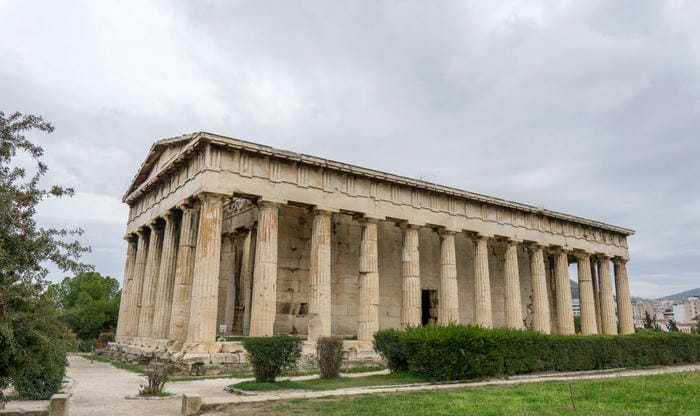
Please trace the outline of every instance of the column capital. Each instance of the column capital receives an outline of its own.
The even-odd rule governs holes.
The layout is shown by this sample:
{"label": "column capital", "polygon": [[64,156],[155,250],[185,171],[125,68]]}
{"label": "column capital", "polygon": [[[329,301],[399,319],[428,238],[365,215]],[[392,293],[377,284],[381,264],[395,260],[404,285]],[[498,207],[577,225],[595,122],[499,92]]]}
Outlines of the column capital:
{"label": "column capital", "polygon": [[231,196],[218,193],[210,192],[201,192],[195,195],[195,196],[199,201],[203,202],[207,200],[217,199],[223,202],[227,199],[232,197]]}
{"label": "column capital", "polygon": [[123,239],[130,243],[135,243],[134,239],[135,240],[138,237],[137,232],[130,232],[132,233],[128,233],[123,236]]}
{"label": "column capital", "polygon": [[173,221],[176,218],[177,214],[175,210],[171,209],[171,210],[166,211],[162,216],[166,223],[169,222]]}
{"label": "column capital", "polygon": [[627,258],[625,258],[617,256],[613,258],[613,260],[614,264],[619,265],[624,265],[630,260]]}
{"label": "column capital", "polygon": [[453,229],[449,229],[444,227],[442,227],[437,230],[438,233],[441,237],[446,236],[453,236],[457,234],[459,232]]}
{"label": "column capital", "polygon": [[143,238],[145,234],[149,233],[150,231],[150,227],[145,225],[140,227],[135,231],[135,233],[139,238]]}
{"label": "column capital", "polygon": [[495,237],[493,234],[483,233],[477,233],[479,232],[472,234],[472,239],[475,241],[484,240],[488,241],[494,238]]}
{"label": "column capital", "polygon": [[550,253],[553,254],[567,254],[567,255],[572,251],[568,249],[560,246],[553,246],[549,248]]}
{"label": "column capital", "polygon": [[507,238],[503,240],[504,242],[507,246],[516,245],[520,245],[524,242],[522,240],[511,238]]}
{"label": "column capital", "polygon": [[401,229],[405,231],[410,229],[411,230],[418,230],[423,226],[419,225],[410,223],[407,221],[402,221],[398,223],[398,225]]}
{"label": "column capital", "polygon": [[527,242],[529,243],[525,243],[527,248],[531,251],[540,250],[542,250],[547,247],[547,245],[542,243],[536,242]]}
{"label": "column capital", "polygon": [[362,224],[367,223],[372,223],[377,224],[382,220],[380,219],[371,217],[363,216],[358,216],[356,219],[358,222]]}
{"label": "column capital", "polygon": [[160,221],[162,218],[159,217],[154,219],[146,225],[147,227],[151,229],[151,231],[159,231],[163,229],[164,227],[164,223]]}
{"label": "column capital", "polygon": [[258,200],[256,204],[258,208],[263,209],[261,208],[274,209],[278,209],[281,204],[278,202],[271,201],[267,200]]}
{"label": "column capital", "polygon": [[597,260],[602,261],[610,261],[612,258],[613,257],[607,254],[605,254],[597,253],[592,256],[593,257]]}
{"label": "column capital", "polygon": [[331,210],[318,207],[312,207],[310,210],[313,215],[318,216],[331,216],[334,212]]}
{"label": "column capital", "polygon": [[571,254],[579,260],[588,260],[591,258],[592,254],[588,252],[582,251],[573,251]]}

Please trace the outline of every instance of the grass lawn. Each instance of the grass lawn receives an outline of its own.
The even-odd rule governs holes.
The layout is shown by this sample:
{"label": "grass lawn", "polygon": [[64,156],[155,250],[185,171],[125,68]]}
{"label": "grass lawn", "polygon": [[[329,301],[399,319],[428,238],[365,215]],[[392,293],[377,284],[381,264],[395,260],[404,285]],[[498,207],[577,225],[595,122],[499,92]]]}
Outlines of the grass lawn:
{"label": "grass lawn", "polygon": [[317,379],[301,381],[278,381],[274,383],[261,383],[253,381],[243,382],[229,386],[240,390],[249,391],[258,391],[295,390],[331,390],[343,388],[405,384],[426,382],[425,378],[415,375],[407,373],[395,373],[391,374],[374,375],[361,377],[341,377],[333,379]]}
{"label": "grass lawn", "polygon": [[117,361],[112,360],[106,357],[98,355],[86,354],[78,354],[85,359],[99,362],[108,363],[116,368],[128,371],[135,373],[144,375],[146,374],[146,370],[138,366]]}
{"label": "grass lawn", "polygon": [[388,415],[551,415],[698,415],[700,407],[700,372],[622,378],[611,380],[589,381],[572,381],[572,385],[576,410],[572,406],[567,382],[551,382],[512,386],[496,386],[456,390],[393,394],[381,394],[324,398],[320,399],[300,399],[249,404],[240,403],[218,410],[215,414],[265,414],[269,416],[294,414],[315,415],[348,415],[367,414],[379,416]]}

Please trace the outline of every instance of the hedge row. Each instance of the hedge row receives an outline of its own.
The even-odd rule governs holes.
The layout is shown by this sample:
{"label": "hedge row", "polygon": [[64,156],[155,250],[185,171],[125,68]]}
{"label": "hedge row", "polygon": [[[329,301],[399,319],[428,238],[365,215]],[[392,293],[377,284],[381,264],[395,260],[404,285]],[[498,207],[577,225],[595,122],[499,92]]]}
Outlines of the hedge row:
{"label": "hedge row", "polygon": [[384,330],[376,333],[374,341],[376,350],[383,355],[392,371],[409,371],[425,375],[436,380],[459,380],[547,371],[573,371],[678,364],[700,362],[700,335],[657,333],[620,336],[567,336],[547,335],[534,332],[502,329],[486,329],[478,327],[454,325],[442,326],[429,325],[401,330]]}

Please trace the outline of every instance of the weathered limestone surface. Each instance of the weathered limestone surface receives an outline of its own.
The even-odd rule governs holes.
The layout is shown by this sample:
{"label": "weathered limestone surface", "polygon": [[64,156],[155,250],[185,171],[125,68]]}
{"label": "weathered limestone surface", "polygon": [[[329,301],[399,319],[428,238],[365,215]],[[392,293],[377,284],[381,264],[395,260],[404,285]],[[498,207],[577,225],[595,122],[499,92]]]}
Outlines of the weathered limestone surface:
{"label": "weathered limestone surface", "polygon": [[440,233],[441,238],[440,251],[440,278],[438,318],[438,322],[442,324],[455,323],[459,323],[459,307],[457,277],[456,259],[455,250],[455,231],[443,230]]}
{"label": "weathered limestone surface", "polygon": [[[121,316],[117,329],[121,346],[190,363],[207,353],[209,364],[231,365],[220,344],[213,342],[219,325],[225,325],[228,333],[251,335],[294,334],[313,340],[326,334],[357,338],[357,348],[365,349],[378,329],[430,323],[462,322],[490,327],[530,328],[543,332],[574,333],[568,270],[568,253],[583,253],[614,258],[620,332],[631,331],[628,282],[624,262],[628,258],[627,239],[632,230],[472,193],[206,133],[198,133],[155,143],[124,199],[130,206],[127,233],[132,233],[149,224],[167,222],[164,232],[142,230],[127,252]],[[605,318],[616,326],[609,264],[599,272],[579,260],[583,333],[606,332]],[[182,211],[181,225],[167,218],[176,207]]]}
{"label": "weathered limestone surface", "polygon": [[201,209],[194,263],[194,275],[192,289],[190,313],[187,342],[211,342],[216,340],[216,325],[218,298],[218,283],[220,262],[223,204],[221,195],[205,194],[201,198]]}
{"label": "weathered limestone surface", "polygon": [[318,319],[309,322],[308,340],[314,341],[321,337],[331,336],[331,217],[331,212],[315,209],[313,217],[313,224],[311,244],[311,257],[309,291],[309,315]]}
{"label": "weathered limestone surface", "polygon": [[197,239],[197,232],[199,221],[199,216],[198,209],[188,205],[181,205],[182,215],[179,242],[176,265],[175,282],[169,332],[169,338],[181,343],[186,341],[189,323],[194,265],[195,250]]}
{"label": "weathered limestone surface", "polygon": [[170,212],[164,217],[166,222],[164,232],[163,246],[160,266],[158,278],[156,283],[155,308],[152,338],[161,339],[167,338],[169,334],[170,320],[172,308],[173,290],[175,281],[178,241],[179,239],[179,221],[175,212]]}
{"label": "weathered limestone surface", "polygon": [[594,296],[590,265],[590,257],[586,254],[578,254],[578,280],[580,301],[581,333],[585,335],[592,335],[597,334],[597,330],[595,306]]}
{"label": "weathered limestone surface", "polygon": [[136,232],[138,239],[136,257],[135,261],[132,288],[129,300],[127,324],[126,334],[129,336],[136,336],[138,332],[139,321],[141,308],[141,296],[146,265],[148,245],[148,231],[144,229]]}
{"label": "weathered limestone surface", "polygon": [[475,313],[475,324],[490,329],[493,325],[491,301],[491,287],[488,257],[488,237],[480,236],[476,238],[475,275],[474,297]]}
{"label": "weathered limestone surface", "polygon": [[568,267],[568,256],[565,251],[561,251],[556,255],[555,266],[556,294],[556,301],[558,329],[557,333],[561,335],[570,335],[575,333],[573,315],[570,281]]}
{"label": "weathered limestone surface", "polygon": [[259,203],[259,215],[255,256],[250,325],[250,336],[262,336],[273,335],[276,310],[276,301],[278,246],[278,205],[274,203],[263,202]]}
{"label": "weathered limestone surface", "polygon": [[379,286],[377,232],[377,221],[373,219],[364,219],[363,223],[361,244],[360,251],[360,287],[357,336],[359,341],[371,341],[375,332],[379,329]]}
{"label": "weathered limestone surface", "polygon": [[508,242],[506,248],[504,269],[505,281],[505,326],[508,328],[519,329],[523,327],[520,284],[520,280],[518,264],[517,244],[514,242]]}
{"label": "weathered limestone surface", "polygon": [[413,326],[417,326],[421,324],[421,294],[419,240],[418,227],[406,224],[403,228],[402,265],[402,290],[401,327]]}
{"label": "weathered limestone surface", "polygon": [[617,334],[617,325],[615,317],[615,312],[611,278],[610,267],[610,258],[606,257],[600,257],[599,268],[600,272],[599,276],[600,282],[601,313],[602,333],[608,335],[612,335]]}
{"label": "weathered limestone surface", "polygon": [[618,312],[619,330],[619,334],[630,334],[634,333],[634,327],[632,315],[632,310],[626,266],[626,260],[617,258],[615,260],[615,277],[617,301]]}
{"label": "weathered limestone surface", "polygon": [[127,256],[125,264],[125,270],[123,280],[122,289],[116,334],[117,337],[122,337],[127,335],[127,322],[129,303],[133,290],[133,272],[136,258],[137,242],[136,238],[132,235],[130,235],[125,238],[127,242]]}
{"label": "weathered limestone surface", "polygon": [[148,338],[152,337],[152,329],[155,310],[155,304],[156,286],[158,282],[158,276],[160,268],[161,257],[163,245],[163,229],[162,224],[154,222],[149,226],[151,230],[149,242],[149,246],[147,258],[147,264],[143,282],[143,291],[140,314],[138,332],[138,337]]}
{"label": "weathered limestone surface", "polygon": [[547,334],[551,333],[549,301],[547,291],[546,276],[543,249],[542,246],[534,245],[531,250],[531,268],[532,290],[533,309],[532,316],[532,328],[533,330]]}

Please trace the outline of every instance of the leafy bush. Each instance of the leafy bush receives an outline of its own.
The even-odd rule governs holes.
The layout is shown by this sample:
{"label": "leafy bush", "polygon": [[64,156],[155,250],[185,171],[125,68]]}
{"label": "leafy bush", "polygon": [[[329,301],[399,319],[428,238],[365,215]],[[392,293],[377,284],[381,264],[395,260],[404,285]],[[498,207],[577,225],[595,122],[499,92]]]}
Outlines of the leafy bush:
{"label": "leafy bush", "polygon": [[342,364],[343,354],[343,342],[341,338],[333,337],[322,337],[317,340],[317,353],[320,371],[320,377],[326,379],[338,377],[339,371]]}
{"label": "leafy bush", "polygon": [[55,350],[49,352],[43,355],[42,359],[27,367],[16,376],[13,382],[15,390],[21,398],[28,400],[48,400],[55,393],[61,389],[65,371],[66,363],[66,354],[59,345]]}
{"label": "leafy bush", "polygon": [[114,342],[115,340],[115,336],[114,332],[103,332],[99,334],[98,339],[99,342],[105,344],[109,342]]}
{"label": "leafy bush", "polygon": [[569,336],[547,335],[534,332],[503,329],[487,329],[469,326],[449,325],[408,328],[402,331],[392,330],[379,331],[375,336],[375,347],[387,360],[391,371],[407,370],[439,380],[458,380],[546,371],[573,371],[612,368],[691,363],[700,361],[700,336],[683,334],[650,333],[620,336]]}
{"label": "leafy bush", "polygon": [[387,329],[375,333],[374,338],[374,349],[381,354],[383,358],[387,361],[387,366],[392,372],[405,371],[408,369],[408,363],[406,360],[406,355],[402,352],[400,343],[402,331],[395,329]]}
{"label": "leafy bush", "polygon": [[301,355],[301,339],[290,336],[283,335],[281,336],[259,337],[247,338],[241,342],[248,353],[253,368],[256,381],[261,382],[273,382],[282,372],[290,370],[294,368]]}

